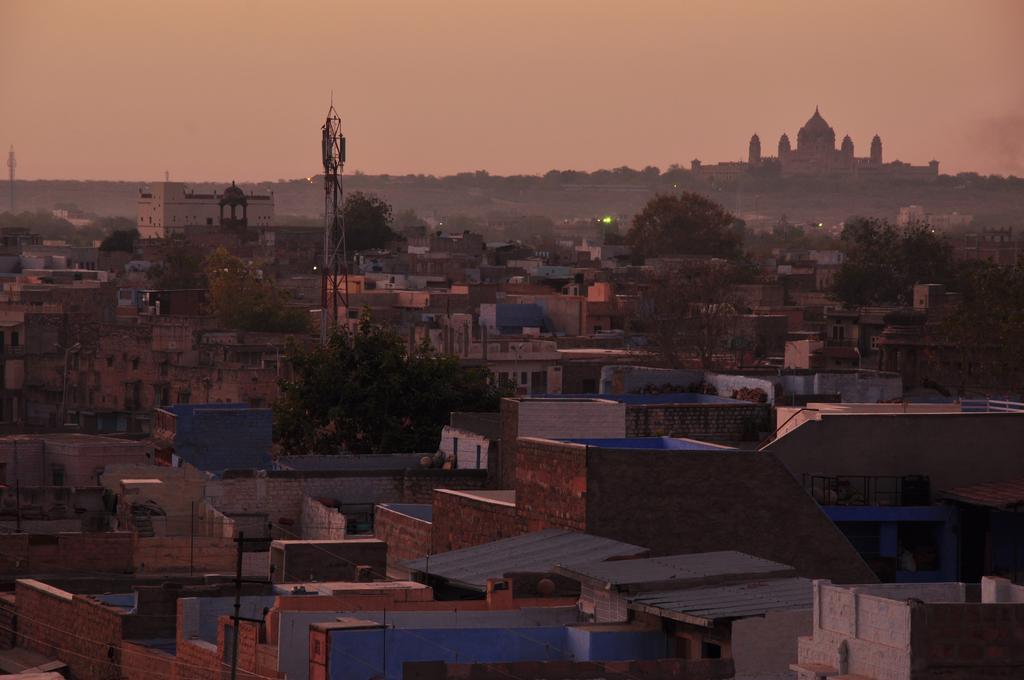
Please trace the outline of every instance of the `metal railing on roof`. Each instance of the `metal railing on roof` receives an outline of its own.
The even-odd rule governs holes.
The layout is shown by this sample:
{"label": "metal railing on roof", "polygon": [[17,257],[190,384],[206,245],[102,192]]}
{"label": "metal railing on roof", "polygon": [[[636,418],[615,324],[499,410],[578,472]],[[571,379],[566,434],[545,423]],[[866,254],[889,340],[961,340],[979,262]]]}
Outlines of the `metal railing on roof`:
{"label": "metal railing on roof", "polygon": [[977,413],[984,412],[1003,412],[1024,413],[1024,403],[1015,401],[987,399],[971,399],[969,400],[961,400],[961,412],[968,412]]}

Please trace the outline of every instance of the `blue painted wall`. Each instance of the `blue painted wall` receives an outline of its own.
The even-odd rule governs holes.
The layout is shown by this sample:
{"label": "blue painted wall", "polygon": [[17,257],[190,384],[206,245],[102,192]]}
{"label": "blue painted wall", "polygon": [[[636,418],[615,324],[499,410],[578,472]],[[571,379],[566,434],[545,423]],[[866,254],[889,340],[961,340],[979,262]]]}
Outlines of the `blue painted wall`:
{"label": "blue painted wall", "polygon": [[622,630],[595,633],[587,629],[552,626],[548,627],[490,628],[370,629],[332,631],[330,640],[329,677],[333,680],[367,680],[378,676],[398,680],[402,678],[402,663],[409,661],[444,661],[454,663],[490,663],[524,661],[657,659],[665,657],[668,641],[660,631],[631,632]]}
{"label": "blue painted wall", "polygon": [[895,582],[951,582],[957,580],[958,555],[958,540],[957,535],[958,515],[957,508],[949,506],[821,506],[825,513],[840,527],[845,522],[873,523],[879,525],[879,537],[878,554],[883,557],[895,558],[898,564],[899,542],[898,537],[899,525],[906,523],[926,523],[934,527],[938,534],[938,548],[939,570],[906,571],[897,569]]}
{"label": "blue painted wall", "polygon": [[269,469],[271,465],[272,427],[272,413],[270,409],[253,409],[244,404],[201,404],[163,407],[176,415],[174,446],[176,455],[201,470],[219,473],[227,469]]}

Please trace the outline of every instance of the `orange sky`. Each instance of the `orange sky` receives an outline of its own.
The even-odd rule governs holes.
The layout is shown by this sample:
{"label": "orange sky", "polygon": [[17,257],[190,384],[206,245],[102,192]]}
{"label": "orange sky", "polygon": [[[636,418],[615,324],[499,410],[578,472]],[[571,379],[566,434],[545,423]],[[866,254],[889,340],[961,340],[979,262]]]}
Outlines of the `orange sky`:
{"label": "orange sky", "polygon": [[1024,174],[1024,0],[365,0],[173,0],[0,0],[0,146],[16,145],[20,178],[161,180],[165,169],[176,179],[270,180],[310,175],[319,169],[319,130],[332,88],[349,142],[349,171],[441,174],[482,169],[498,174],[653,165],[739,159],[751,133],[759,132],[766,152],[773,154],[781,131],[794,135],[816,106],[841,135],[852,135],[858,155],[866,155],[871,134],[882,134],[887,160],[942,161],[941,170]]}

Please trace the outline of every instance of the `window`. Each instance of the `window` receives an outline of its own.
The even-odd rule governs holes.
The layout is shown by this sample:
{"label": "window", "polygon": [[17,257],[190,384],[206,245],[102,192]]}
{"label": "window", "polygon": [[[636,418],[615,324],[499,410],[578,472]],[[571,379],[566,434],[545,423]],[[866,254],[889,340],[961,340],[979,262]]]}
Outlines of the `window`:
{"label": "window", "polygon": [[10,343],[12,347],[19,347],[20,341],[20,335],[18,331],[13,331],[11,334],[11,343]]}
{"label": "window", "polygon": [[707,641],[701,643],[701,658],[706,659],[718,659],[722,658],[722,649],[720,645]]}
{"label": "window", "polygon": [[833,331],[832,335],[834,340],[843,340],[845,337],[845,329],[843,326],[835,325],[832,330]]}
{"label": "window", "polygon": [[522,371],[520,375],[520,384],[523,385],[527,385],[528,383],[528,372],[524,371]]}
{"label": "window", "polygon": [[139,359],[140,358],[136,357],[132,359],[132,369],[134,370],[138,370],[139,366]]}
{"label": "window", "polygon": [[6,463],[0,463],[0,484],[4,484],[7,480],[6,473]]}
{"label": "window", "polygon": [[65,470],[63,465],[51,465],[51,482],[52,486],[64,486],[65,482]]}
{"label": "window", "polygon": [[213,219],[211,218],[207,218],[206,220],[206,224],[208,225],[212,225],[213,223]]}
{"label": "window", "polygon": [[114,357],[112,356],[107,356],[106,359],[106,364],[108,368],[109,368],[113,367]]}

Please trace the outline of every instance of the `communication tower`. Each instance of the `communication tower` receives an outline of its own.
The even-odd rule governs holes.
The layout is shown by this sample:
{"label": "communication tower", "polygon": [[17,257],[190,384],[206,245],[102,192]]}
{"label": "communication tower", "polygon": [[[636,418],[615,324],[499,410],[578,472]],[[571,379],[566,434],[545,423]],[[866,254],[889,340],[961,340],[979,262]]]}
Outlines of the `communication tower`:
{"label": "communication tower", "polygon": [[322,271],[321,344],[326,345],[331,334],[338,326],[338,306],[342,306],[347,310],[349,301],[348,288],[348,267],[344,220],[342,212],[342,180],[346,149],[346,141],[341,131],[341,121],[332,103],[322,129],[322,156],[324,172],[325,212],[324,254]]}

